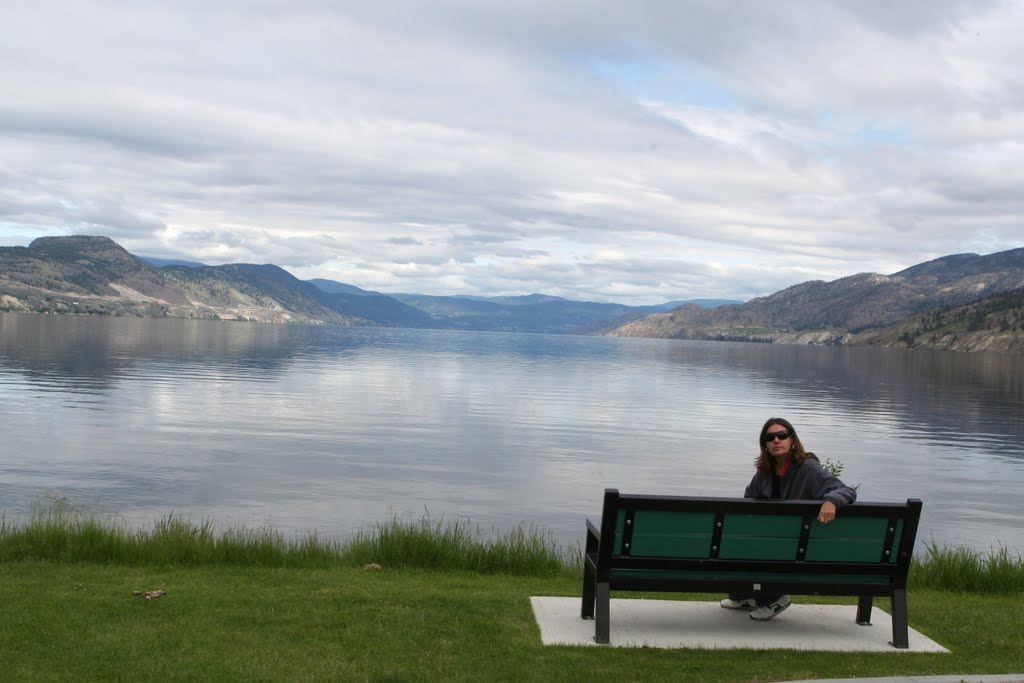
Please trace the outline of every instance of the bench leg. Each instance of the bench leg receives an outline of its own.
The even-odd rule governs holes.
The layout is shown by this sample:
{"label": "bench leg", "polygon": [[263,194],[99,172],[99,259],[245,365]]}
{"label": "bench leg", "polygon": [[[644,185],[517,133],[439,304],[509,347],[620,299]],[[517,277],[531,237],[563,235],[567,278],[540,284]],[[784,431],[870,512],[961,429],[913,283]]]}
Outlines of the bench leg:
{"label": "bench leg", "polygon": [[856,623],[859,625],[871,625],[871,615],[873,604],[873,596],[860,596],[858,603],[858,607],[856,617]]}
{"label": "bench leg", "polygon": [[602,644],[606,644],[610,643],[610,585],[607,583],[596,583],[596,608],[595,631],[595,642]]}
{"label": "bench leg", "polygon": [[906,589],[897,589],[892,593],[891,602],[893,639],[890,643],[895,647],[901,649],[909,649],[908,619],[906,593]]}

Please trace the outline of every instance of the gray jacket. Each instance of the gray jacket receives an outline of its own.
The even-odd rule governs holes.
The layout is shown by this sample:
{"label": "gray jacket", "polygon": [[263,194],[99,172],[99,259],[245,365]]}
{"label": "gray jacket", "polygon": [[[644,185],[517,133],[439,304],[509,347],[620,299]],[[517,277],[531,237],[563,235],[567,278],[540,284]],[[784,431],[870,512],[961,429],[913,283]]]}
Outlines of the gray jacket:
{"label": "gray jacket", "polygon": [[[794,463],[780,481],[781,500],[827,500],[832,502],[839,508],[856,500],[856,491],[826,470],[816,459],[811,458],[798,466]],[[773,474],[766,475],[757,471],[744,493],[744,498],[771,499]]]}

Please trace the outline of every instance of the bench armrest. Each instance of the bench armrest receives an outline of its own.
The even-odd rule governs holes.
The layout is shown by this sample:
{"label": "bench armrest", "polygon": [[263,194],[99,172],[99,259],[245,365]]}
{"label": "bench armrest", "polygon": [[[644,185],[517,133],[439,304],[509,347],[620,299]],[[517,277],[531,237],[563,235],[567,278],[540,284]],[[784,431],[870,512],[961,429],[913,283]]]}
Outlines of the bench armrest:
{"label": "bench armrest", "polygon": [[600,539],[601,535],[600,528],[593,523],[589,518],[586,521],[587,532],[583,559],[585,564],[589,564],[596,569],[597,563],[597,556],[600,546]]}

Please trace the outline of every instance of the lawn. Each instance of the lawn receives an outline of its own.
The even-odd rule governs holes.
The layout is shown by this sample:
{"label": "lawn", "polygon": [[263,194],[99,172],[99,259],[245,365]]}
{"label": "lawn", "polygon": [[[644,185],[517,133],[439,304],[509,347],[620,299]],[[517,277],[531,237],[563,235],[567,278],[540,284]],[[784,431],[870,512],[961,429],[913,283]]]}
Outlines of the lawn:
{"label": "lawn", "polygon": [[[529,603],[530,595],[579,595],[579,581],[570,577],[545,578],[416,569],[368,571],[347,566],[322,569],[215,566],[185,568],[11,561],[0,563],[0,660],[5,681],[157,680],[166,681],[227,680],[266,681],[301,680],[408,681],[475,680],[538,681],[613,680],[775,681],[784,679],[1024,672],[1021,596],[957,594],[928,589],[910,591],[910,625],[952,650],[952,654],[771,652],[667,650],[632,648],[542,646]],[[164,589],[166,595],[148,600],[132,592]]]}
{"label": "lawn", "polygon": [[[135,529],[60,505],[41,510],[25,521],[0,519],[0,680],[247,681],[341,680],[350,681],[628,681],[673,680],[751,682],[906,675],[1024,673],[1024,561],[1001,548],[988,554],[931,545],[911,567],[908,596],[910,626],[950,649],[952,653],[820,653],[800,651],[680,650],[542,645],[529,600],[530,596],[580,596],[581,568],[579,550],[557,548],[543,531],[519,528],[494,537],[462,523],[391,520],[344,543],[309,538],[287,539],[270,529],[216,531],[214,525],[166,517],[147,529]],[[134,593],[147,591],[166,591],[152,600]],[[717,599],[722,596],[683,595],[684,599]],[[819,600],[854,604],[854,600]]]}

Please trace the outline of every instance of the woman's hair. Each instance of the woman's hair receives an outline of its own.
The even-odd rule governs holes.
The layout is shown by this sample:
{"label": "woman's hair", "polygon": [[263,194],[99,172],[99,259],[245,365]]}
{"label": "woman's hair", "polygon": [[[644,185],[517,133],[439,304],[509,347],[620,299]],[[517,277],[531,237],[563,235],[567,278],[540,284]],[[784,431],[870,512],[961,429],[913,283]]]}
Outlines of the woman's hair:
{"label": "woman's hair", "polygon": [[814,453],[805,451],[796,431],[790,422],[782,418],[773,417],[768,419],[760,431],[759,440],[759,453],[755,465],[758,471],[767,475],[773,474],[775,469],[775,458],[770,455],[767,448],[766,435],[770,427],[777,425],[782,427],[789,432],[792,441],[791,452],[792,461],[795,465],[799,465],[809,459],[818,460]]}

